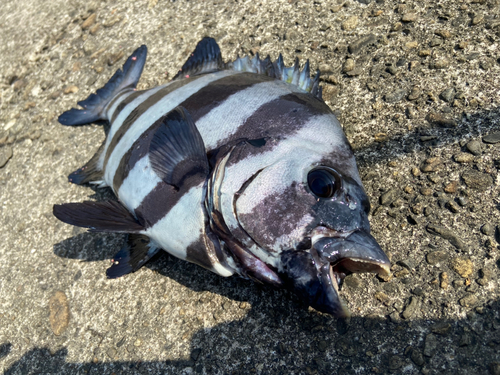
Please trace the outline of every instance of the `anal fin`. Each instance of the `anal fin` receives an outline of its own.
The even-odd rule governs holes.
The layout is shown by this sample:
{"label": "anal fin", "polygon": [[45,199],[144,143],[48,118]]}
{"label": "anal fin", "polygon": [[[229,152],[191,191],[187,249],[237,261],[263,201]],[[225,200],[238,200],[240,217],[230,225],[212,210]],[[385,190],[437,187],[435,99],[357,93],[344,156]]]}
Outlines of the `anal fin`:
{"label": "anal fin", "polygon": [[138,234],[129,234],[124,245],[118,253],[114,257],[112,266],[107,269],[106,274],[108,279],[114,279],[136,271],[140,268],[156,254],[160,249],[156,246],[151,244],[150,240],[147,236]]}
{"label": "anal fin", "polygon": [[103,171],[98,168],[98,162],[101,155],[105,147],[105,143],[103,143],[96,153],[89,161],[86,165],[71,173],[68,177],[69,182],[79,185],[96,181],[102,181],[103,177]]}

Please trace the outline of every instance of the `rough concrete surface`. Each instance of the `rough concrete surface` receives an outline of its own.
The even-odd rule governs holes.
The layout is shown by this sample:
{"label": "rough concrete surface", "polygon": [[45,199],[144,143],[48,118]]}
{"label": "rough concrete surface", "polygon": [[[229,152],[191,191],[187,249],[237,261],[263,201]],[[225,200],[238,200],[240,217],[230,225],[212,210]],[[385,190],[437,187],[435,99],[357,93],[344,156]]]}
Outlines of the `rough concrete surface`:
{"label": "rough concrete surface", "polygon": [[[7,374],[129,374],[352,374],[500,374],[499,258],[500,224],[499,174],[500,162],[500,4],[498,0],[420,1],[413,0],[279,1],[119,1],[3,0],[0,4],[0,182],[0,368]],[[53,203],[110,199],[110,191],[68,184],[66,175],[86,163],[105,138],[101,126],[64,127],[56,122],[57,116],[102,86],[138,45],[148,44],[149,55],[139,88],[148,88],[166,82],[181,66],[198,41],[209,34],[218,40],[226,60],[245,54],[282,55],[289,66],[297,55],[323,71],[324,98],[338,115],[355,150],[362,177],[372,203],[372,233],[391,257],[393,277],[384,281],[372,275],[348,276],[341,292],[354,314],[350,320],[338,320],[306,308],[288,292],[274,291],[237,278],[225,279],[164,254],[136,273],[117,280],[106,280],[105,273],[110,258],[121,246],[123,235],[89,233],[57,221],[52,215]]]}

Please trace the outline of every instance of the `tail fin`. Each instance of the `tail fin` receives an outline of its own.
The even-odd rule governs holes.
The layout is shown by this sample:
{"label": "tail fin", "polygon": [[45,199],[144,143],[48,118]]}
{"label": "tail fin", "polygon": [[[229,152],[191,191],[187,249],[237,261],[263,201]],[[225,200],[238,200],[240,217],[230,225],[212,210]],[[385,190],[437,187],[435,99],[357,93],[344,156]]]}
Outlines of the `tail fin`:
{"label": "tail fin", "polygon": [[123,70],[119,69],[116,72],[103,88],[98,89],[95,94],[91,94],[88,98],[77,103],[84,108],[80,110],[75,108],[65,112],[59,116],[58,121],[63,125],[79,125],[88,124],[100,120],[106,120],[103,113],[106,106],[118,92],[126,88],[135,88],[141,75],[145,64],[147,52],[147,47],[143,44],[129,57],[123,66]]}

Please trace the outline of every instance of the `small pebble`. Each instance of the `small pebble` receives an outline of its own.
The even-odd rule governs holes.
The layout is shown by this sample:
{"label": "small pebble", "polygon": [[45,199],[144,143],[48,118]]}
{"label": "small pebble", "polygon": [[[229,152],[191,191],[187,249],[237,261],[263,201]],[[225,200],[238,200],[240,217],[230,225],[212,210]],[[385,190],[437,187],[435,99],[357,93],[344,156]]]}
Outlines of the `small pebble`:
{"label": "small pebble", "polygon": [[428,226],[427,224],[426,230],[430,233],[441,237],[449,241],[452,245],[461,250],[466,249],[466,246],[464,242],[456,235],[454,231],[451,230],[444,227],[438,226],[433,224],[429,224]]}
{"label": "small pebble", "polygon": [[404,98],[406,94],[406,91],[402,89],[400,89],[385,95],[384,98],[384,100],[388,103],[394,103],[398,102]]}
{"label": "small pebble", "polygon": [[443,251],[437,250],[439,251],[434,251],[427,254],[426,257],[427,262],[431,265],[435,265],[439,263],[447,261],[449,257],[447,253]]}
{"label": "small pebble", "polygon": [[430,357],[434,356],[438,346],[438,341],[435,335],[431,333],[426,336],[424,346],[424,355],[428,357]]}
{"label": "small pebble", "polygon": [[433,190],[429,188],[422,188],[420,191],[421,194],[425,196],[431,196],[433,194]]}
{"label": "small pebble", "polygon": [[430,47],[435,47],[441,45],[443,42],[443,40],[439,38],[432,38],[429,44]]}
{"label": "small pebble", "polygon": [[440,287],[443,289],[447,289],[449,286],[449,280],[448,273],[446,272],[442,272],[440,276],[441,280]]}
{"label": "small pebble", "polygon": [[421,90],[417,87],[413,87],[411,90],[409,95],[408,96],[408,100],[412,101],[418,99],[421,95]]}
{"label": "small pebble", "polygon": [[109,348],[106,352],[108,356],[112,359],[116,359],[117,351],[115,348],[111,347],[112,348]]}
{"label": "small pebble", "polygon": [[396,189],[392,189],[388,191],[380,196],[380,204],[385,206],[389,205],[396,199],[398,195],[398,191]]}
{"label": "small pebble", "polygon": [[448,334],[451,330],[452,329],[452,325],[450,323],[446,322],[435,323],[431,328],[431,331],[436,334],[438,334],[444,336]]}
{"label": "small pebble", "polygon": [[461,163],[470,163],[474,161],[474,155],[470,154],[471,153],[460,152],[462,153],[455,154],[453,157],[456,162]]}
{"label": "small pebble", "polygon": [[449,67],[450,63],[449,59],[443,58],[442,59],[436,60],[430,63],[430,66],[429,64],[430,69],[444,69]]}
{"label": "small pebble", "polygon": [[407,13],[405,14],[404,14],[401,20],[403,22],[408,23],[415,22],[417,19],[417,14],[415,13]]}
{"label": "small pebble", "polygon": [[392,32],[396,32],[402,30],[402,24],[401,22],[397,22],[395,23],[394,23],[391,27],[390,31]]}
{"label": "small pebble", "polygon": [[95,14],[97,13],[93,13],[85,20],[81,26],[84,30],[89,28],[95,23],[97,15]]}
{"label": "small pebble", "polygon": [[471,307],[477,304],[477,298],[474,294],[470,294],[466,296],[459,300],[459,302],[462,307],[467,307],[465,308]]}
{"label": "small pebble", "polygon": [[444,190],[446,193],[453,194],[457,192],[458,181],[455,181],[451,182],[444,187]]}
{"label": "small pebble", "polygon": [[70,312],[69,303],[67,297],[65,293],[61,291],[56,291],[49,301],[48,308],[49,306],[49,316],[50,326],[55,336],[60,336],[67,328],[69,323],[70,317]]}
{"label": "small pebble", "polygon": [[348,31],[353,30],[357,27],[358,23],[359,20],[357,16],[351,16],[343,22],[342,22],[341,26],[342,30]]}
{"label": "small pebble", "polygon": [[481,144],[480,142],[476,140],[472,140],[466,144],[466,147],[469,152],[476,156],[481,155]]}
{"label": "small pebble", "polygon": [[421,366],[425,364],[425,361],[423,356],[421,352],[417,349],[413,349],[410,357],[413,362],[418,366]]}
{"label": "small pebble", "polygon": [[425,160],[421,168],[421,171],[426,173],[433,172],[434,172],[441,168],[442,164],[442,162],[440,158],[436,157],[432,157]]}
{"label": "small pebble", "polygon": [[455,96],[455,89],[453,88],[447,88],[440,94],[440,98],[446,102],[451,103],[453,100]]}
{"label": "small pebble", "polygon": [[343,72],[346,73],[353,70],[355,66],[355,63],[353,59],[349,58],[345,61],[345,62],[342,69]]}
{"label": "small pebble", "polygon": [[426,119],[430,124],[442,127],[448,128],[452,128],[457,126],[457,124],[454,120],[446,118],[446,117],[440,114],[434,112],[430,112],[426,117]]}
{"label": "small pebble", "polygon": [[122,50],[117,53],[110,54],[108,58],[108,65],[111,66],[115,64],[117,62],[124,56],[124,52]]}
{"label": "small pebble", "polygon": [[462,257],[458,257],[454,259],[453,258],[452,265],[453,270],[463,278],[467,278],[471,276],[473,272],[473,265],[472,261],[468,258]]}
{"label": "small pebble", "polygon": [[443,38],[444,39],[448,39],[452,36],[450,32],[450,31],[443,29],[439,29],[435,31],[435,34]]}
{"label": "small pebble", "polygon": [[405,47],[408,49],[413,49],[418,47],[418,42],[416,41],[412,41],[405,43]]}
{"label": "small pebble", "polygon": [[484,18],[482,15],[478,15],[474,17],[471,22],[472,25],[477,25],[483,22]]}
{"label": "small pebble", "polygon": [[468,203],[468,199],[465,197],[459,197],[457,200],[458,204],[463,207],[467,205]]}
{"label": "small pebble", "polygon": [[493,179],[491,175],[475,170],[471,170],[464,172],[461,176],[467,186],[472,189],[479,191],[484,191],[488,189],[493,183]]}
{"label": "small pebble", "polygon": [[494,226],[488,223],[486,224],[484,224],[481,228],[481,232],[486,235],[490,236],[494,234],[495,230]]}
{"label": "small pebble", "polygon": [[426,57],[431,55],[431,50],[427,49],[423,49],[419,51],[418,55],[421,57]]}
{"label": "small pebble", "polygon": [[482,138],[483,142],[486,143],[491,144],[495,144],[500,142],[500,132],[494,132],[496,133],[492,133]]}
{"label": "small pebble", "polygon": [[54,100],[58,98],[60,96],[62,92],[59,90],[57,90],[53,92],[49,95],[49,98]]}
{"label": "small pebble", "polygon": [[71,86],[67,86],[64,90],[64,94],[69,94],[78,92],[78,87],[74,85],[69,85]]}
{"label": "small pebble", "polygon": [[460,210],[459,206],[455,201],[451,200],[449,201],[448,201],[446,205],[451,212],[454,213],[458,213]]}

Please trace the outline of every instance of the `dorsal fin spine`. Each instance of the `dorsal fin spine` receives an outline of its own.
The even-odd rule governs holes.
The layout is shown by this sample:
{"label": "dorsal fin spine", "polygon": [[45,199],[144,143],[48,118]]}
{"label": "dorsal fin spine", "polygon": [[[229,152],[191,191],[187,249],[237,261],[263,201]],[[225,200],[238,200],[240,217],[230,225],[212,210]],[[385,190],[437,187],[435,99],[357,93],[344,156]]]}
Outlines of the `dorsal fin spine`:
{"label": "dorsal fin spine", "polygon": [[241,72],[248,72],[266,75],[296,86],[318,98],[321,99],[321,92],[319,89],[319,75],[313,80],[310,76],[310,62],[307,60],[301,72],[298,58],[296,58],[293,66],[287,68],[284,64],[283,57],[281,53],[273,63],[268,55],[264,60],[261,60],[258,52],[252,57],[247,55],[243,57],[238,56],[234,61],[225,64],[222,60],[220,49],[216,42],[213,38],[205,37],[198,44],[195,49],[181,69],[173,79],[178,79],[187,78],[194,75],[202,74],[224,69],[230,69]]}

